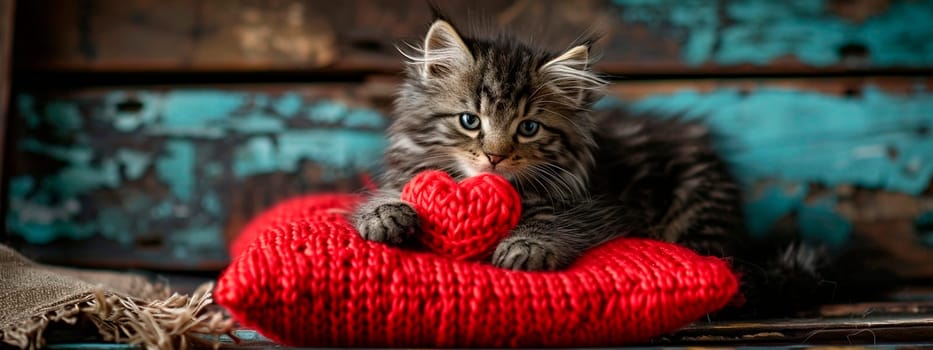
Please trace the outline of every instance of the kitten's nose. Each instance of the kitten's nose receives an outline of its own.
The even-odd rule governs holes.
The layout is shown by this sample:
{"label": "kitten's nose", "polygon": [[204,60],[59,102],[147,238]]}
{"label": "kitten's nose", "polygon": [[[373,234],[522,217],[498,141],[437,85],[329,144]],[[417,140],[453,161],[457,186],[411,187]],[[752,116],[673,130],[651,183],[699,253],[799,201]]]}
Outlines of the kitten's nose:
{"label": "kitten's nose", "polygon": [[494,166],[496,165],[506,158],[506,157],[501,155],[489,154],[487,153],[486,155],[490,163]]}

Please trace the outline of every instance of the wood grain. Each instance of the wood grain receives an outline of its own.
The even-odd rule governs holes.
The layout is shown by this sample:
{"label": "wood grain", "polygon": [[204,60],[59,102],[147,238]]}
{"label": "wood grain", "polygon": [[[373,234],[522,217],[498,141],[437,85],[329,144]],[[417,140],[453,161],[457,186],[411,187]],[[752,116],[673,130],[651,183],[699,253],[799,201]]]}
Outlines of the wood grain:
{"label": "wood grain", "polygon": [[[598,68],[609,73],[628,76],[666,74],[792,74],[870,71],[931,72],[933,56],[925,42],[933,26],[918,16],[933,9],[933,1],[870,1],[813,3],[720,1],[710,2],[599,0],[567,1],[532,1],[457,0],[438,3],[444,12],[462,27],[463,32],[484,35],[499,29],[510,29],[516,36],[553,50],[562,50],[587,33],[602,33],[596,45],[603,58]],[[18,67],[28,70],[85,71],[204,71],[249,72],[283,71],[329,74],[368,72],[398,73],[402,58],[394,48],[406,41],[418,42],[432,17],[424,1],[355,0],[338,2],[302,0],[164,0],[96,0],[57,2],[50,0],[35,0],[22,2]],[[46,11],[54,4],[56,11]]]}
{"label": "wood grain", "polygon": [[817,344],[837,344],[841,345],[874,344],[896,341],[907,342],[927,341],[933,337],[933,321],[927,316],[921,315],[876,316],[817,319],[790,319],[758,320],[746,322],[698,322],[680,330],[670,337],[655,341],[659,344],[672,343],[681,345],[744,344],[766,345],[771,344],[779,345],[791,343],[800,345]]}
{"label": "wood grain", "polygon": [[[316,191],[354,191],[363,187],[359,173],[376,167],[382,146],[367,143],[380,138],[397,80],[385,77],[362,84],[244,85],[21,91],[17,96],[13,125],[11,158],[8,226],[23,248],[43,261],[91,266],[208,270],[218,269],[225,265],[224,242],[229,241],[252,216],[287,196]],[[903,171],[932,153],[922,132],[933,126],[933,114],[922,106],[933,103],[930,79],[909,77],[848,77],[823,79],[719,79],[621,82],[613,85],[602,108],[617,108],[662,117],[669,114],[706,118],[712,127],[737,140],[724,149],[746,187],[749,217],[761,236],[788,221],[799,234],[840,244],[857,240],[872,247],[881,267],[894,267],[906,277],[933,277],[933,251],[916,221],[933,207],[931,170],[920,166],[912,173]],[[325,152],[334,144],[342,144],[347,153]],[[852,152],[858,149],[882,149],[882,154]],[[831,169],[825,160],[805,161],[816,156],[835,160]],[[850,127],[863,124],[870,132]],[[862,173],[883,174],[866,177]]]}
{"label": "wood grain", "polygon": [[[12,77],[10,73],[11,60],[13,57],[13,21],[16,4],[14,0],[0,0],[0,179],[3,179],[6,174],[6,143],[7,125],[10,96],[10,88]],[[0,182],[0,193],[6,193],[5,188],[5,183]],[[5,229],[0,235],[0,240],[6,240],[7,233]],[[6,207],[0,204],[1,209]]]}
{"label": "wood grain", "polygon": [[369,171],[377,164],[382,148],[384,118],[379,109],[383,100],[373,97],[370,89],[346,84],[317,84],[309,86],[249,87],[128,88],[97,90],[19,92],[13,126],[11,158],[7,223],[21,249],[40,261],[96,267],[133,267],[172,270],[217,270],[227,265],[225,243],[255,214],[288,196],[317,191],[354,192],[364,188],[358,173]]}

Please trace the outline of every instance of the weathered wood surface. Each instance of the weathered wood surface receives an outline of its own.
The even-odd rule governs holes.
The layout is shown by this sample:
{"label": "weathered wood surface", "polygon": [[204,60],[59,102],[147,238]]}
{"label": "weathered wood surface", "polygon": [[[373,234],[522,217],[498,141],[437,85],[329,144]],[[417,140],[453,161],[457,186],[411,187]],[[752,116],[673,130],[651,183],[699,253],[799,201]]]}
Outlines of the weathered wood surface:
{"label": "weathered wood surface", "polygon": [[[933,305],[933,294],[927,289],[912,292],[910,297],[921,299],[914,301],[893,301],[902,298],[900,293],[895,293],[890,300],[861,304],[827,305],[818,315],[790,319],[726,320],[713,321],[702,319],[670,334],[660,336],[648,342],[628,347],[635,349],[747,349],[751,348],[774,349],[877,349],[881,350],[930,348],[933,337],[933,320],[930,316]],[[220,349],[264,349],[272,347],[286,349],[301,349],[280,346],[250,328],[237,328],[232,334],[238,338],[238,342],[227,336],[220,337]],[[135,349],[135,347],[97,343],[85,334],[72,332],[52,331],[47,338],[50,344],[56,348],[79,347],[83,349]],[[184,277],[190,287],[179,292],[189,292],[205,281]],[[179,275],[168,276],[168,281],[178,281]]]}
{"label": "weathered wood surface", "polygon": [[[872,303],[827,305],[817,315],[792,319],[728,320],[711,321],[703,318],[671,334],[660,336],[646,343],[627,347],[633,349],[656,350],[677,349],[799,349],[846,349],[857,350],[874,349],[883,350],[932,348],[930,341],[933,330],[933,320],[929,317],[933,308],[933,289],[913,287],[910,291],[901,291],[894,294],[889,299]],[[129,350],[137,347],[103,343],[85,333],[77,333],[64,328],[45,333],[51,349],[88,349]],[[250,328],[238,328],[232,332],[240,341],[235,343],[232,338],[225,336],[220,337],[220,349],[302,349],[278,345]],[[165,278],[175,291],[182,293],[190,293],[209,279],[169,273]]]}
{"label": "weathered wood surface", "polygon": [[8,229],[22,239],[23,250],[41,260],[74,265],[216,270],[226,265],[224,232],[235,233],[254,213],[289,195],[313,191],[356,191],[363,188],[359,174],[379,164],[385,119],[373,106],[383,102],[364,87],[328,85],[283,89],[136,89],[85,91],[60,95],[23,92],[16,97],[16,116],[12,122],[13,151],[11,155]]}
{"label": "weathered wood surface", "polygon": [[[374,80],[365,84],[314,84],[299,86],[116,89],[61,92],[25,91],[17,95],[13,124],[8,228],[39,260],[89,265],[153,267],[176,269],[216,269],[224,265],[223,245],[255,213],[282,198],[302,192],[329,190],[353,191],[363,186],[357,174],[378,168],[383,142],[382,131],[395,82]],[[722,135],[719,144],[746,189],[750,231],[764,237],[777,227],[788,228],[805,238],[821,240],[838,249],[854,242],[872,247],[880,263],[910,277],[933,277],[933,136],[933,80],[898,76],[832,79],[738,80],[698,80],[618,83],[598,106],[663,117],[701,118]]]}
{"label": "weathered wood surface", "polygon": [[[915,288],[915,291],[900,291],[891,295],[890,299],[856,304],[835,304],[823,306],[817,314],[806,317],[785,319],[734,321],[724,320],[716,321],[700,320],[670,335],[653,340],[652,345],[697,346],[747,345],[781,347],[792,345],[803,347],[822,345],[876,345],[889,343],[922,344],[933,338],[933,295],[929,288]],[[885,348],[894,347],[888,344]]]}
{"label": "weathered wood surface", "polygon": [[[475,28],[511,28],[521,37],[555,49],[564,49],[587,31],[605,33],[598,44],[604,52],[600,69],[620,75],[656,74],[785,73],[909,70],[929,72],[933,69],[933,20],[933,0],[785,1],[753,0],[693,1],[668,0],[658,1],[625,0],[535,1],[460,0],[439,2],[439,6],[468,32]],[[21,3],[17,50],[17,68],[36,70],[121,71],[295,71],[337,74],[344,72],[398,72],[401,59],[394,46],[405,40],[419,40],[432,16],[424,1],[361,0],[334,2],[303,0],[97,0],[75,1],[33,0]]]}
{"label": "weathered wood surface", "polygon": [[616,84],[614,93],[620,100],[606,100],[607,105],[615,103],[631,111],[703,119],[721,135],[719,146],[744,186],[750,231],[761,238],[778,229],[825,242],[832,249],[850,248],[855,245],[864,250],[864,257],[907,277],[933,277],[933,120],[933,95],[930,80],[922,78],[846,78],[842,79],[803,79],[776,81],[739,80]]}
{"label": "weathered wood surface", "polygon": [[888,315],[853,318],[768,320],[744,323],[726,322],[718,322],[707,324],[695,324],[679,331],[669,341],[675,344],[709,345],[720,344],[752,344],[756,345],[809,344],[844,345],[863,344],[867,345],[890,342],[926,342],[933,338],[933,319],[926,315],[893,316]]}
{"label": "weathered wood surface", "polygon": [[[12,54],[13,24],[15,5],[14,0],[0,0],[0,180],[5,174],[3,163],[5,156],[5,151],[6,129],[8,117],[8,104],[10,92],[11,78],[10,70]],[[4,193],[4,184],[0,181],[0,193]],[[7,235],[4,233],[0,233],[0,240]]]}

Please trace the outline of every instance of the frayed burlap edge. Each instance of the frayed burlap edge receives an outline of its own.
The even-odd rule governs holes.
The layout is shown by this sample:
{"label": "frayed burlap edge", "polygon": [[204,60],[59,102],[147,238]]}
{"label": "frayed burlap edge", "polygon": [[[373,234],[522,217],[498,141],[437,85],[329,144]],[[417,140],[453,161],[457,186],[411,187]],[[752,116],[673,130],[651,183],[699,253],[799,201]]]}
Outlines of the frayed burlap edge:
{"label": "frayed burlap edge", "polygon": [[74,325],[79,319],[87,319],[94,324],[105,341],[139,345],[147,349],[187,349],[195,345],[212,345],[216,348],[220,345],[216,339],[221,335],[232,333],[233,321],[217,311],[205,312],[204,308],[213,302],[211,295],[214,283],[203,284],[190,296],[175,293],[165,299],[146,301],[99,289],[82,297],[75,298],[59,304],[27,320],[0,330],[0,341],[24,349],[37,349],[46,345],[42,334],[51,322],[63,322]]}

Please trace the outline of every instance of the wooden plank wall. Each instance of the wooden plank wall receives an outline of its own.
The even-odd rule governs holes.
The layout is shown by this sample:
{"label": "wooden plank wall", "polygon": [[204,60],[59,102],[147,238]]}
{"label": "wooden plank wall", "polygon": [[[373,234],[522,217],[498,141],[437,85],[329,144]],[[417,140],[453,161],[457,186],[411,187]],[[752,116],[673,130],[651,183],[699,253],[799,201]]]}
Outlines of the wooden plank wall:
{"label": "wooden plank wall", "polygon": [[[430,22],[430,10],[421,1],[352,1],[90,0],[74,2],[32,1],[19,2],[14,65],[17,72],[5,182],[9,185],[6,225],[18,247],[41,260],[74,265],[216,271],[226,263],[223,245],[257,211],[286,196],[309,191],[352,191],[361,188],[360,173],[377,171],[388,111],[401,63],[394,46],[404,40],[417,40]],[[720,144],[746,188],[751,232],[762,237],[778,227],[790,227],[803,237],[822,240],[837,248],[857,243],[871,247],[880,265],[895,266],[906,276],[933,277],[933,91],[929,73],[933,73],[933,1],[887,1],[881,0],[778,2],[762,0],[678,1],[465,1],[445,1],[439,5],[468,31],[506,27],[549,48],[562,49],[586,31],[602,32],[603,61],[597,67],[617,80],[600,107],[667,117],[674,114],[703,119],[725,135]],[[66,84],[53,77],[83,76],[82,84]],[[138,85],[155,77],[159,85]],[[106,76],[107,86],[94,83]]]}
{"label": "wooden plank wall", "polygon": [[[13,30],[15,5],[14,0],[0,0],[0,164],[4,164],[5,155],[3,151],[6,140],[4,129],[6,131],[8,116],[8,110],[11,79],[10,68],[11,70]],[[5,174],[4,168],[0,165],[0,179],[3,179]],[[0,194],[4,193],[5,184],[0,180]],[[0,237],[4,237],[6,233],[0,233]],[[1,204],[0,208],[4,208]]]}
{"label": "wooden plank wall", "polygon": [[[440,7],[472,33],[506,28],[556,51],[588,32],[604,33],[600,44],[605,50],[599,70],[621,74],[714,74],[811,73],[928,69],[932,52],[927,39],[933,34],[928,15],[933,9],[928,1],[892,1],[886,0],[774,2],[770,1],[649,1],[629,0],[533,1],[460,0],[442,2]],[[422,1],[356,0],[335,2],[286,0],[129,0],[56,1],[23,1],[20,34],[28,38],[17,47],[18,68],[83,71],[309,71],[325,73],[379,72],[393,74],[402,67],[395,47],[404,40],[417,40],[425,31],[432,14]]]}
{"label": "wooden plank wall", "polygon": [[[22,92],[17,96],[18,114],[10,131],[17,142],[11,158],[10,209],[6,226],[40,249],[57,261],[117,267],[128,265],[169,269],[216,269],[225,265],[225,242],[252,214],[279,199],[307,191],[354,191],[362,188],[358,174],[379,164],[383,142],[384,110],[376,111],[367,87],[348,84],[310,84],[306,86],[82,90],[61,92]],[[107,250],[108,254],[87,254]]]}

